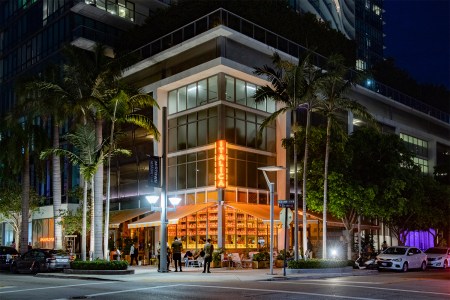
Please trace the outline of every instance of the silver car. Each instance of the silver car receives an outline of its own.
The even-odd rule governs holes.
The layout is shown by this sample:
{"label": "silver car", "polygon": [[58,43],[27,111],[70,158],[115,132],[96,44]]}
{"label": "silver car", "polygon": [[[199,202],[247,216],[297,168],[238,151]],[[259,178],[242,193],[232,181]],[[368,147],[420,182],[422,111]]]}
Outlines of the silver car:
{"label": "silver car", "polygon": [[13,261],[10,268],[12,273],[30,273],[35,274],[41,272],[62,270],[68,268],[70,268],[71,256],[64,251],[60,250],[46,249],[32,249],[19,257]]}
{"label": "silver car", "polygon": [[431,267],[440,268],[444,268],[444,269],[448,268],[450,259],[450,248],[444,247],[433,247],[428,249],[424,252],[427,254],[428,266]]}
{"label": "silver car", "polygon": [[427,255],[419,249],[415,247],[401,246],[388,247],[384,252],[383,252],[377,256],[377,260],[378,270],[381,271],[385,269],[396,270],[405,272],[411,269],[418,269],[425,270],[427,266]]}

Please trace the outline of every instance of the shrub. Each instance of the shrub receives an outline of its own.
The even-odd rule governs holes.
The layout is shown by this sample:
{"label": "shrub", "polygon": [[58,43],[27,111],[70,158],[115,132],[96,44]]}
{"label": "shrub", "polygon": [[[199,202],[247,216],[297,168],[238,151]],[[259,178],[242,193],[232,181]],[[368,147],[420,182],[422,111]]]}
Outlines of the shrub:
{"label": "shrub", "polygon": [[256,261],[268,261],[270,260],[270,256],[269,252],[262,251],[264,252],[259,252],[254,254],[253,256],[253,260]]}
{"label": "shrub", "polygon": [[298,261],[293,260],[288,262],[288,268],[291,269],[310,269],[331,268],[341,268],[345,267],[349,265],[349,261],[345,260],[333,260],[313,259],[310,259],[306,260],[296,260]]}
{"label": "shrub", "polygon": [[76,260],[72,262],[71,263],[71,268],[73,269],[84,270],[126,270],[128,266],[128,262],[126,261],[110,261],[98,259],[96,260],[90,261],[86,261]]}
{"label": "shrub", "polygon": [[278,260],[284,260],[284,256],[286,252],[286,259],[289,259],[291,256],[291,254],[288,250],[287,253],[284,249],[282,250],[278,253],[278,254],[276,258]]}

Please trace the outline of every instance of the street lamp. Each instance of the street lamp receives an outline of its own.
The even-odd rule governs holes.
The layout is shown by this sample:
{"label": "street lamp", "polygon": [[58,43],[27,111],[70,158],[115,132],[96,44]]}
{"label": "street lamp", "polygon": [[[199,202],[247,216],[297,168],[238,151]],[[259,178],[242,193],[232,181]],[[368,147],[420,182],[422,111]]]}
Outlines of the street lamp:
{"label": "street lamp", "polygon": [[152,211],[161,211],[161,234],[160,241],[161,239],[160,260],[160,272],[167,272],[167,246],[166,248],[167,242],[167,227],[168,223],[167,218],[167,211],[175,211],[177,206],[180,202],[182,198],[174,197],[169,197],[169,200],[173,207],[167,207],[167,198],[165,193],[163,191],[161,198],[161,206],[156,206],[159,196],[155,195],[151,195],[145,196],[150,205]]}
{"label": "street lamp", "polygon": [[274,275],[273,272],[273,268],[274,236],[274,183],[270,181],[266,173],[267,172],[284,170],[285,168],[281,166],[268,166],[264,167],[260,167],[257,169],[263,171],[264,176],[267,184],[269,188],[270,196],[270,275]]}

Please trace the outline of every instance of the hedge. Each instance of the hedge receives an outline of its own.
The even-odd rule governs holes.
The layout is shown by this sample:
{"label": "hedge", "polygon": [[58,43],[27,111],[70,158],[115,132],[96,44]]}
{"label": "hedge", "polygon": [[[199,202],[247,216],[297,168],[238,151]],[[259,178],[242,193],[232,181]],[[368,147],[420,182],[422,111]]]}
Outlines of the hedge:
{"label": "hedge", "polygon": [[126,270],[128,266],[128,262],[126,261],[110,261],[97,259],[97,260],[90,261],[86,261],[76,260],[72,262],[71,263],[71,268],[73,269],[84,270]]}
{"label": "hedge", "polygon": [[296,260],[288,261],[288,268],[291,269],[311,269],[332,268],[341,268],[352,265],[352,261],[342,260],[334,260],[312,259],[308,259],[306,260]]}

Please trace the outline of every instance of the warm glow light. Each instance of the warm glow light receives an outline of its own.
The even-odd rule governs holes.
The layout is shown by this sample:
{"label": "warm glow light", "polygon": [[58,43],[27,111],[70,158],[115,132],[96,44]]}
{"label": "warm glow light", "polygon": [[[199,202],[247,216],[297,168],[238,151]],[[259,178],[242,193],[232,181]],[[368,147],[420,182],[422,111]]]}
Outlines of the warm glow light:
{"label": "warm glow light", "polygon": [[218,140],[217,142],[216,140],[215,155],[215,184],[216,188],[226,188],[227,184],[228,184],[227,179],[228,181],[228,166],[227,145],[225,140]]}
{"label": "warm glow light", "polygon": [[52,237],[42,237],[38,240],[41,242],[54,242],[54,238]]}

